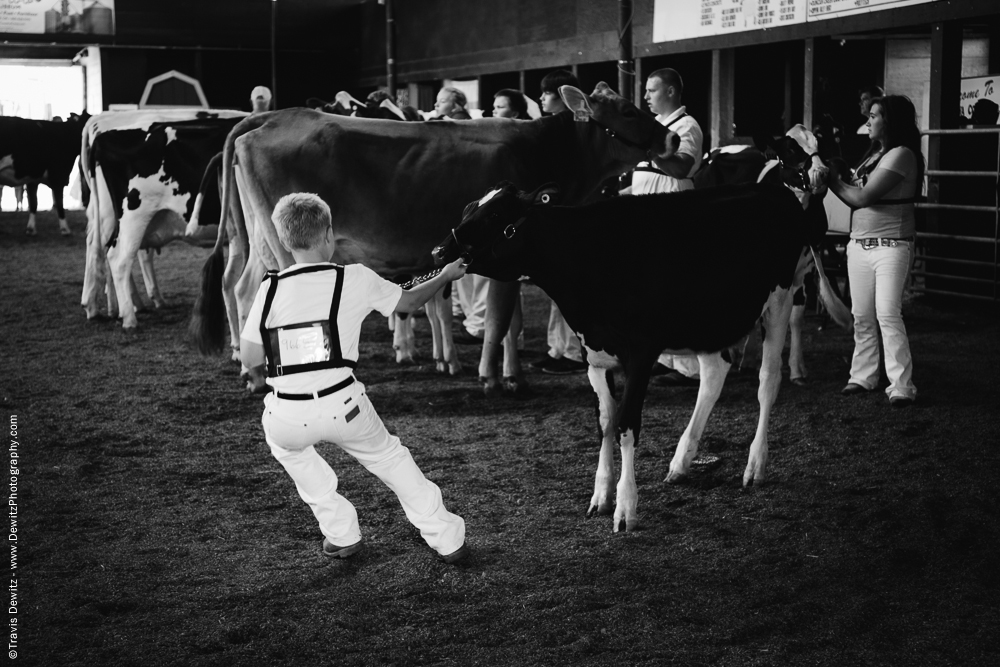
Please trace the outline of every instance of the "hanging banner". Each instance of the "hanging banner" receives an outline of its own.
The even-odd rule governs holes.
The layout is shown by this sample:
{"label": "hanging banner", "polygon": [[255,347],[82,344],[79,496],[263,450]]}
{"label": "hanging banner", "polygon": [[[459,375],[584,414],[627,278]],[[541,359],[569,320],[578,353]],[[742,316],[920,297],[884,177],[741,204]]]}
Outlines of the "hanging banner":
{"label": "hanging banner", "polygon": [[[983,77],[965,78],[961,80],[961,114],[966,118],[978,123],[984,123],[982,115],[989,112],[991,105],[987,102],[980,102],[987,99],[993,103],[992,108],[995,112],[1000,105],[1000,75]],[[989,121],[996,125],[997,120],[991,117]]]}
{"label": "hanging banner", "polygon": [[755,30],[768,29],[810,21],[838,18],[854,14],[891,9],[940,0],[654,0],[653,42],[672,41]]}
{"label": "hanging banner", "polygon": [[114,0],[0,0],[0,33],[17,33],[40,34],[55,36],[59,34],[90,35],[114,35]]}

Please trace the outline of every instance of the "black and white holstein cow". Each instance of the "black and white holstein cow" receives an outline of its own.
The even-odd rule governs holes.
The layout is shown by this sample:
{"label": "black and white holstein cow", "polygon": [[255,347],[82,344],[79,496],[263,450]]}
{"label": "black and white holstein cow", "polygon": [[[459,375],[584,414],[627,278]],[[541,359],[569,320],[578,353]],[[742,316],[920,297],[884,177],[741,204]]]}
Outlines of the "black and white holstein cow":
{"label": "black and white holstein cow", "polygon": [[29,235],[36,235],[37,192],[39,184],[44,184],[52,190],[53,203],[58,215],[60,232],[66,237],[71,233],[67,223],[63,201],[63,190],[68,183],[81,146],[81,136],[89,115],[85,113],[81,117],[73,113],[67,121],[61,122],[34,120],[15,117],[0,117],[0,186],[26,186],[29,205],[29,217],[25,232]]}
{"label": "black and white holstein cow", "polygon": [[[610,514],[615,498],[614,530],[636,528],[638,520],[634,459],[641,428],[641,412],[653,363],[662,351],[699,355],[701,381],[694,413],[677,446],[666,481],[678,481],[688,473],[710,413],[719,395],[737,347],[759,319],[765,332],[759,392],[760,418],[743,477],[744,485],[763,482],[768,454],[768,423],[781,381],[780,360],[792,304],[792,295],[811,259],[803,250],[808,233],[803,210],[795,195],[782,185],[761,184],[724,186],[703,190],[624,197],[577,207],[551,205],[559,189],[545,186],[528,195],[506,182],[467,206],[461,223],[434,252],[439,262],[466,256],[470,272],[509,282],[526,276],[554,300],[587,352],[588,377],[599,400],[599,422],[602,444],[594,490],[588,513]],[[621,448],[622,468],[616,491],[614,487],[614,445]],[[616,403],[614,373],[624,373],[624,392]]]}
{"label": "black and white holstein cow", "polygon": [[151,252],[174,240],[182,240],[200,246],[212,246],[217,235],[218,219],[210,220],[203,216],[197,234],[187,234],[186,225],[191,220],[200,183],[209,160],[219,152],[231,128],[248,114],[239,111],[191,109],[152,109],[126,112],[107,112],[94,117],[88,123],[83,138],[81,158],[89,191],[87,256],[82,302],[89,320],[99,313],[100,288],[107,283],[108,316],[120,316],[126,329],[134,329],[137,325],[131,275],[133,259],[138,255],[148,294],[157,308],[163,305],[152,264]]}
{"label": "black and white holstein cow", "polygon": [[[250,257],[232,296],[225,294],[225,302],[236,301],[239,322],[230,321],[231,342],[235,350],[246,314],[266,269],[284,269],[293,263],[290,254],[280,245],[270,215],[279,197],[298,190],[316,193],[330,205],[337,242],[333,262],[364,264],[384,276],[419,275],[434,267],[430,251],[460,216],[464,203],[502,179],[536,186],[556,181],[568,202],[581,203],[597,193],[601,182],[643,159],[648,151],[669,155],[676,146],[676,136],[600,82],[590,99],[604,123],[577,123],[569,112],[530,121],[491,118],[458,122],[405,123],[338,116],[305,109],[291,109],[255,115],[237,125],[226,141],[224,162],[225,200],[231,199],[235,179],[250,239]],[[222,350],[222,337],[212,340],[212,321],[223,316],[205,311],[198,319],[204,324],[198,336],[200,348]],[[489,291],[492,299],[503,293],[512,305],[517,293],[516,286]],[[564,87],[563,96],[587,98],[579,89]],[[223,288],[203,281],[203,295]],[[516,354],[516,345],[508,345],[505,353]],[[492,343],[498,347],[507,329]],[[219,303],[207,297],[201,303]]]}

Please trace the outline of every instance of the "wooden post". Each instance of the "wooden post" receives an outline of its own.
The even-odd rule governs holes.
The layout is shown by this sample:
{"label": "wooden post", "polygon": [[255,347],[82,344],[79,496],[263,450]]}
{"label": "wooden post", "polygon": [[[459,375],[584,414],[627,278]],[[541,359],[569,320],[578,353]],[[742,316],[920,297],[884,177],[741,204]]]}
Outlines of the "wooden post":
{"label": "wooden post", "polygon": [[635,68],[632,51],[633,50],[632,33],[633,5],[631,0],[619,0],[619,45],[618,68],[618,91],[620,95],[630,101],[634,101],[633,94],[633,79]]}
{"label": "wooden post", "polygon": [[705,148],[706,151],[716,147],[722,146],[724,141],[733,138],[735,49],[715,49],[712,53],[712,71],[711,94],[710,126],[709,133],[710,145]]}
{"label": "wooden post", "polygon": [[[961,72],[962,46],[962,26],[957,22],[939,22],[932,25],[931,42],[931,70],[929,94],[929,110],[927,122],[929,129],[953,129],[958,127]],[[941,169],[942,137],[938,135],[930,135],[928,140],[927,170]],[[929,202],[939,202],[941,197],[938,179],[929,179],[927,197]]]}
{"label": "wooden post", "polygon": [[643,62],[643,58],[636,58],[635,63],[634,92],[634,96],[633,101],[637,107],[642,107],[645,90],[645,79],[642,66]]}
{"label": "wooden post", "polygon": [[272,0],[271,7],[271,76],[271,109],[278,109],[277,87],[276,82],[277,78],[276,73],[276,14],[277,0]]}
{"label": "wooden post", "polygon": [[393,0],[384,0],[386,19],[386,62],[387,74],[386,79],[387,91],[391,99],[395,102],[396,94],[396,78],[395,55],[394,23],[393,4]]}
{"label": "wooden post", "polygon": [[815,86],[814,79],[815,45],[814,38],[811,37],[804,40],[804,64],[803,117],[802,121],[804,126],[811,129],[814,125],[814,88]]}

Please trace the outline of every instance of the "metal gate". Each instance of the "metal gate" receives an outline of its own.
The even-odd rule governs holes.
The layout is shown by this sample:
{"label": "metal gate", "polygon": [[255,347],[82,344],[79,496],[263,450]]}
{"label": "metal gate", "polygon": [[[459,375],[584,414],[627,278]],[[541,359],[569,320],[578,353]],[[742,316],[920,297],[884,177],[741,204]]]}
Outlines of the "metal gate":
{"label": "metal gate", "polygon": [[[930,151],[931,159],[926,172],[928,179],[928,194],[926,203],[918,203],[917,247],[911,286],[915,292],[997,301],[1000,297],[998,286],[998,246],[1000,236],[1000,127],[976,127],[963,129],[928,129],[921,133],[939,144]],[[941,169],[938,157],[940,147],[963,163],[971,165],[969,169]]]}

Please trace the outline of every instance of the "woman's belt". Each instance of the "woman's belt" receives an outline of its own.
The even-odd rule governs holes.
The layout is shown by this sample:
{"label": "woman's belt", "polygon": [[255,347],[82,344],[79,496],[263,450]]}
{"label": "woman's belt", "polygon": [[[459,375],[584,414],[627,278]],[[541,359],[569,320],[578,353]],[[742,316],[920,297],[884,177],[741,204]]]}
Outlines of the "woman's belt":
{"label": "woman's belt", "polygon": [[309,400],[316,399],[327,396],[343,389],[354,383],[355,379],[352,375],[346,379],[334,385],[313,393],[303,394],[287,393],[276,391],[276,395],[279,399],[292,400]]}
{"label": "woman's belt", "polygon": [[910,242],[914,241],[914,236],[902,238],[871,238],[853,239],[866,250],[872,248],[881,246],[886,247],[895,247],[901,242]]}

